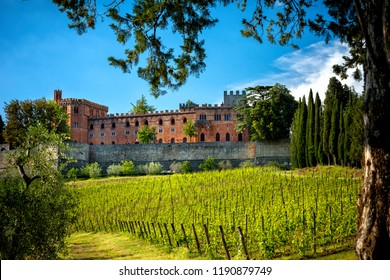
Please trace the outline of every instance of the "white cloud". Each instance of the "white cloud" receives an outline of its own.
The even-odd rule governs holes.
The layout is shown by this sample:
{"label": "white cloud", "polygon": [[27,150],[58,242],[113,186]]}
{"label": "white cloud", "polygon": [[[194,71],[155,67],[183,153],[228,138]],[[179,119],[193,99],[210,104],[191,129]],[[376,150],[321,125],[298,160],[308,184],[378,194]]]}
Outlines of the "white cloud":
{"label": "white cloud", "polygon": [[[233,85],[229,88],[238,89],[243,89],[250,86],[259,85],[272,85],[277,82],[285,85],[289,88],[296,99],[308,94],[311,88],[315,94],[317,91],[323,101],[329,80],[329,79],[335,75],[332,70],[332,66],[343,62],[342,56],[348,55],[348,47],[336,41],[333,41],[327,44],[323,42],[316,43],[300,50],[288,53],[280,57],[274,61],[274,67],[278,70],[253,81],[249,81]],[[351,77],[340,82],[349,86],[353,86],[358,93],[362,92],[363,83],[356,81]]]}

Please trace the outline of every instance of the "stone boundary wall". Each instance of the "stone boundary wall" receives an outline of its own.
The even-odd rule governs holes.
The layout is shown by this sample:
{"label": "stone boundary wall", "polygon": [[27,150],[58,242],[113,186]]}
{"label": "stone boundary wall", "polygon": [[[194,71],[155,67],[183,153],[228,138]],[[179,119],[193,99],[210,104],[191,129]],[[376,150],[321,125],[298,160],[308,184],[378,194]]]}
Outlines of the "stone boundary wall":
{"label": "stone boundary wall", "polygon": [[162,164],[165,170],[169,170],[170,163],[188,161],[195,168],[208,157],[212,157],[218,162],[224,160],[230,160],[233,166],[237,166],[242,162],[247,160],[252,161],[258,165],[264,165],[271,161],[276,161],[282,164],[289,164],[289,140],[274,142],[242,142],[186,143],[164,144],[103,145],[91,145],[80,143],[71,143],[71,150],[70,155],[78,161],[72,167],[82,167],[88,163],[99,162],[105,171],[110,164],[119,163],[123,160],[132,160],[135,165],[143,164],[151,162],[158,162]]}

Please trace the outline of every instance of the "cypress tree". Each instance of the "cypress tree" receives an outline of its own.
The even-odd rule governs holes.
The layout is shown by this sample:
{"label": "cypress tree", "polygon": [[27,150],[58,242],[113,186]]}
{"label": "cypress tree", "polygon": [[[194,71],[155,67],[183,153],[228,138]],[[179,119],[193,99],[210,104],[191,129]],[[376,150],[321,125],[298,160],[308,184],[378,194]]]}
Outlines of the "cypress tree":
{"label": "cypress tree", "polygon": [[344,166],[346,163],[345,155],[345,151],[344,146],[345,148],[344,138],[346,137],[344,121],[344,114],[342,104],[340,104],[339,111],[339,126],[338,145],[338,162],[342,165]]}
{"label": "cypress tree", "polygon": [[339,115],[340,117],[339,108],[339,103],[337,99],[336,99],[334,103],[334,107],[331,113],[331,123],[329,137],[329,152],[332,156],[333,160],[333,164],[337,164],[337,159],[338,153],[337,148],[338,150],[338,142],[337,144],[339,132]]}
{"label": "cypress tree", "polygon": [[298,148],[298,166],[301,168],[306,166],[306,132],[307,112],[307,108],[305,96],[303,96],[301,104],[300,114],[299,121],[299,127]]}
{"label": "cypress tree", "polygon": [[315,121],[315,110],[313,98],[313,93],[311,89],[310,90],[308,99],[307,112],[306,133],[306,165],[309,166],[315,166],[316,164],[315,150],[314,143]]}
{"label": "cypress tree", "polygon": [[316,163],[323,163],[323,156],[321,144],[322,144],[321,139],[321,125],[322,111],[321,100],[320,100],[318,92],[316,93],[315,102],[315,106],[314,115],[315,113],[314,120],[314,148],[316,160]]}
{"label": "cypress tree", "polygon": [[299,167],[298,162],[298,158],[299,132],[299,128],[300,128],[299,124],[300,118],[301,104],[301,100],[299,97],[298,107],[295,112],[294,115],[291,127],[290,149],[290,153],[291,163],[293,168],[297,168]]}

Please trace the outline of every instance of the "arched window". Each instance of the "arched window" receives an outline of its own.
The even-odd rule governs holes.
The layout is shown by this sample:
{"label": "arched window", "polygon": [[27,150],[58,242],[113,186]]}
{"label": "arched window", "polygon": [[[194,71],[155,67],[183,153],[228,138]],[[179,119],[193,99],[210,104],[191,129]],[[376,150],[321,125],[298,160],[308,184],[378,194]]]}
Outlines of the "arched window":
{"label": "arched window", "polygon": [[138,119],[135,123],[135,126],[138,127],[139,126],[139,122]]}
{"label": "arched window", "polygon": [[185,136],[183,139],[183,143],[187,143],[187,138]]}
{"label": "arched window", "polygon": [[90,130],[91,130],[95,129],[94,128],[93,124],[90,124],[90,128],[89,126]]}
{"label": "arched window", "polygon": [[111,141],[113,142],[110,144],[115,145],[115,141]]}
{"label": "arched window", "polygon": [[116,125],[114,121],[112,124],[112,129],[115,129]]}
{"label": "arched window", "polygon": [[163,143],[163,141],[164,140],[160,139],[158,141],[159,144]]}
{"label": "arched window", "polygon": [[79,108],[75,106],[74,109],[74,114],[78,114],[79,112]]}
{"label": "arched window", "polygon": [[90,144],[91,145],[93,145],[92,141]]}
{"label": "arched window", "polygon": [[184,118],[183,121],[184,124],[187,123],[187,118]]}
{"label": "arched window", "polygon": [[239,133],[238,136],[238,141],[242,141],[242,133]]}
{"label": "arched window", "polygon": [[126,127],[129,127],[130,126],[130,122],[128,121],[126,121]]}
{"label": "arched window", "polygon": [[174,125],[175,123],[175,121],[172,117],[171,121],[171,125]]}
{"label": "arched window", "polygon": [[102,142],[99,144],[104,145],[104,143]]}
{"label": "arched window", "polygon": [[144,123],[144,125],[148,126],[148,120],[145,120]]}
{"label": "arched window", "polygon": [[216,141],[219,142],[220,140],[220,135],[218,132],[216,135]]}
{"label": "arched window", "polygon": [[171,138],[171,143],[175,143],[175,139],[173,138]]}
{"label": "arched window", "polygon": [[203,142],[205,141],[205,136],[203,132],[200,136],[200,141]]}
{"label": "arched window", "polygon": [[226,133],[226,141],[229,142],[230,140],[230,134],[228,133]]}
{"label": "arched window", "polygon": [[161,119],[159,119],[159,125],[163,125],[163,120]]}
{"label": "arched window", "polygon": [[104,123],[101,124],[101,129],[104,129]]}

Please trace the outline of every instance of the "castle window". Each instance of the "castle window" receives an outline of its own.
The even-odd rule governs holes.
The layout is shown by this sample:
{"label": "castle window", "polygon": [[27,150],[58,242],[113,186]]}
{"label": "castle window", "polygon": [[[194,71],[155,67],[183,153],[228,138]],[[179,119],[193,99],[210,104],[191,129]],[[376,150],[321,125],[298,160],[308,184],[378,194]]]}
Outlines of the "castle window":
{"label": "castle window", "polygon": [[205,141],[205,136],[203,132],[200,136],[200,141],[203,142]]}
{"label": "castle window", "polygon": [[159,144],[163,143],[163,141],[164,140],[160,139],[158,141]]}
{"label": "castle window", "polygon": [[144,123],[144,125],[148,126],[148,120],[145,120]]}
{"label": "castle window", "polygon": [[126,127],[130,127],[130,122],[128,121],[126,121]]}
{"label": "castle window", "polygon": [[214,117],[215,122],[216,121],[220,121],[221,119],[221,114],[215,114]]}
{"label": "castle window", "polygon": [[139,122],[138,119],[135,123],[135,126],[138,127],[139,126]]}
{"label": "castle window", "polygon": [[172,117],[171,121],[171,125],[174,125],[175,123],[175,121]]}
{"label": "castle window", "polygon": [[116,125],[114,121],[112,124],[112,129],[115,129]]}
{"label": "castle window", "polygon": [[90,128],[89,126],[90,130],[91,130],[95,129],[94,128],[93,124],[90,124]]}
{"label": "castle window", "polygon": [[220,135],[218,132],[216,135],[216,141],[219,142],[220,140]]}
{"label": "castle window", "polygon": [[228,133],[226,133],[226,141],[229,142],[230,140],[230,134]]}
{"label": "castle window", "polygon": [[79,113],[79,109],[76,105],[74,108],[74,114],[78,114]]}
{"label": "castle window", "polygon": [[125,131],[125,135],[130,135],[130,131]]}
{"label": "castle window", "polygon": [[100,135],[100,137],[104,137],[104,132],[101,132]]}
{"label": "castle window", "polygon": [[172,143],[175,143],[175,139],[173,138],[172,137],[170,142]]}
{"label": "castle window", "polygon": [[159,119],[159,125],[163,125],[163,120],[161,119]]}
{"label": "castle window", "polygon": [[239,133],[238,136],[238,141],[242,141],[242,133]]}
{"label": "castle window", "polygon": [[104,143],[102,142],[99,144],[104,145]]}
{"label": "castle window", "polygon": [[183,143],[187,143],[187,138],[185,136],[183,139]]}
{"label": "castle window", "polygon": [[93,138],[93,133],[89,133],[89,138]]}
{"label": "castle window", "polygon": [[200,120],[206,120],[206,114],[201,114],[200,116]]}
{"label": "castle window", "polygon": [[101,124],[101,129],[104,129],[104,123]]}
{"label": "castle window", "polygon": [[116,132],[114,131],[112,131],[111,134],[111,136],[115,137],[116,136]]}
{"label": "castle window", "polygon": [[170,132],[171,130],[171,133],[173,133],[175,132],[175,128],[171,128]]}
{"label": "castle window", "polygon": [[74,122],[74,128],[78,128],[78,122]]}
{"label": "castle window", "polygon": [[158,133],[163,133],[163,129],[161,128],[159,128],[158,131]]}
{"label": "castle window", "polygon": [[224,117],[225,122],[226,121],[230,121],[231,119],[231,115],[229,114],[225,114]]}
{"label": "castle window", "polygon": [[93,145],[92,141],[90,144],[91,145]]}
{"label": "castle window", "polygon": [[110,144],[115,145],[115,141],[111,141],[113,142]]}
{"label": "castle window", "polygon": [[184,118],[183,121],[184,124],[187,123],[187,118]]}

